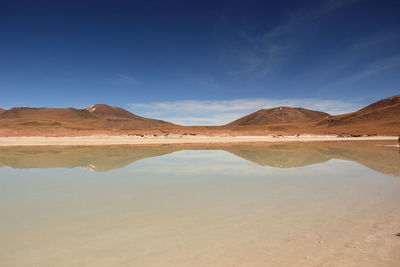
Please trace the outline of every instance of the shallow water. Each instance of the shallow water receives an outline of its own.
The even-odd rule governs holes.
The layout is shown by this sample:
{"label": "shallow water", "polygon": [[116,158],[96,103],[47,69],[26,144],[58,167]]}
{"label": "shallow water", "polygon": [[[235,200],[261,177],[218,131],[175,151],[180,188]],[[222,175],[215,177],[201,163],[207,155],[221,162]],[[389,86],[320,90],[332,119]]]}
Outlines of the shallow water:
{"label": "shallow water", "polygon": [[400,257],[400,208],[400,151],[397,147],[383,146],[389,143],[360,142],[354,143],[215,145],[76,147],[17,147],[0,149],[0,230],[0,266],[399,266]]}

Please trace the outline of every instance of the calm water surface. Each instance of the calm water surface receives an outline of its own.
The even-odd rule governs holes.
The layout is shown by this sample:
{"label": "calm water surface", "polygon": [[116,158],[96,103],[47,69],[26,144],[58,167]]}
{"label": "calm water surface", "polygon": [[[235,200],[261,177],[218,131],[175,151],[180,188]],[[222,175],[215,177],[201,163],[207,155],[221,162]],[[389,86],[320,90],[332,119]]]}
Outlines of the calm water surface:
{"label": "calm water surface", "polygon": [[400,214],[400,149],[383,142],[358,142],[354,143],[339,143],[236,145],[120,146],[102,147],[31,147],[0,148],[0,266],[250,266],[400,266]]}

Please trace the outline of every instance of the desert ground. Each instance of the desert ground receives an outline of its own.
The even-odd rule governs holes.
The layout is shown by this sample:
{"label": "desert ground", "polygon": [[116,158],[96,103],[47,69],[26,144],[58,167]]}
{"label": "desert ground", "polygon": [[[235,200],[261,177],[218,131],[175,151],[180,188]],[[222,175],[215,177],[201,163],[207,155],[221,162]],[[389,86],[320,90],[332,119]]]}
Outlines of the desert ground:
{"label": "desert ground", "polygon": [[38,136],[16,137],[0,137],[0,146],[48,146],[52,145],[61,146],[66,146],[70,145],[74,146],[81,145],[85,146],[92,145],[110,145],[151,144],[192,144],[200,143],[204,144],[213,143],[244,143],[267,142],[311,142],[328,141],[332,142],[345,141],[349,141],[388,140],[396,141],[398,136],[372,136],[350,137],[342,137],[334,135],[293,135],[289,136],[280,135],[258,136],[206,136],[196,135],[194,136],[178,135],[158,136],[152,135],[135,136],[123,135],[116,136],[102,135],[94,135],[90,136],[60,137],[44,137]]}

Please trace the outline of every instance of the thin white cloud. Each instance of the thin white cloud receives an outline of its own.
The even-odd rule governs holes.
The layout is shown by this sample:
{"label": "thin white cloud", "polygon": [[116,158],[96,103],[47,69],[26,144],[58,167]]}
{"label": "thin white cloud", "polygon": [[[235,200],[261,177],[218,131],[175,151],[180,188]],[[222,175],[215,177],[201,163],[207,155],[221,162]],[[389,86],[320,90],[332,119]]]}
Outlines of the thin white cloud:
{"label": "thin white cloud", "polygon": [[220,125],[225,124],[238,118],[261,109],[282,106],[300,107],[322,111],[332,114],[338,114],[350,112],[357,110],[362,106],[359,102],[352,100],[347,101],[337,100],[309,99],[273,99],[258,98],[254,99],[213,100],[192,100],[172,101],[145,103],[135,103],[127,105],[131,111],[145,116],[152,117],[157,114],[157,118],[183,125]]}
{"label": "thin white cloud", "polygon": [[379,46],[382,45],[395,42],[399,40],[398,29],[388,29],[383,31],[382,31],[370,35],[361,39],[357,39],[353,41],[353,42],[348,48],[348,52],[353,53],[367,52],[370,53]]}
{"label": "thin white cloud", "polygon": [[376,61],[367,65],[362,69],[356,72],[342,78],[327,86],[325,89],[333,88],[344,84],[349,84],[362,80],[371,76],[378,73],[391,69],[400,67],[400,55],[399,55],[387,58]]}
{"label": "thin white cloud", "polygon": [[118,80],[121,82],[129,84],[136,84],[140,82],[134,77],[133,76],[119,73],[117,74],[116,75]]}
{"label": "thin white cloud", "polygon": [[227,123],[235,120],[240,117],[241,117],[245,114],[242,113],[221,113],[217,114],[210,114],[207,116],[201,116],[201,114],[193,114],[193,116],[181,116],[183,117],[176,116],[172,116],[168,118],[171,121],[177,124],[182,125],[223,125]]}
{"label": "thin white cloud", "polygon": [[297,47],[304,46],[304,38],[303,34],[309,30],[311,24],[315,25],[316,21],[333,12],[364,0],[325,0],[315,7],[303,8],[289,14],[279,25],[260,35],[249,33],[251,32],[240,31],[239,34],[242,39],[247,42],[248,47],[235,52],[234,66],[240,66],[239,68],[229,72],[234,75],[251,75],[256,78],[262,78],[276,71],[289,61],[293,50]]}
{"label": "thin white cloud", "polygon": [[265,34],[264,38],[270,38],[285,34],[291,34],[297,29],[304,26],[304,25],[312,22],[332,12],[345,7],[355,3],[363,0],[325,0],[327,1],[322,1],[321,5],[315,8],[310,9],[306,10],[303,9],[291,14],[288,19],[278,26],[274,28],[266,34]]}
{"label": "thin white cloud", "polygon": [[395,53],[385,58],[381,56],[376,57],[376,51],[391,51],[391,47],[400,40],[397,29],[389,29],[382,32],[370,34],[361,38],[357,38],[350,42],[347,47],[329,55],[324,60],[306,68],[298,70],[296,74],[292,77],[294,84],[307,84],[316,88],[315,94],[322,95],[331,90],[337,92],[343,92],[349,88],[353,87],[353,83],[368,78],[374,74],[388,70],[397,66],[399,55]]}

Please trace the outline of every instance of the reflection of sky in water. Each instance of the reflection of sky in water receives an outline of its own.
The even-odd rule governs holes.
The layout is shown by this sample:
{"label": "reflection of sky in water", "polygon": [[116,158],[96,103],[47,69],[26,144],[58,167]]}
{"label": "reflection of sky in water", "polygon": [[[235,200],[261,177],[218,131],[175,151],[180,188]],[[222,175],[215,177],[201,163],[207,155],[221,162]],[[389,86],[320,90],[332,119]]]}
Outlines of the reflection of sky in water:
{"label": "reflection of sky in water", "polygon": [[[207,169],[212,172],[215,167],[219,170],[223,168],[229,168],[225,171],[233,172],[242,168],[247,168],[250,172],[257,169],[253,167],[248,168],[249,164],[245,165],[243,160],[265,167],[284,168],[295,168],[324,163],[331,160],[341,160],[352,161],[384,174],[400,178],[400,149],[393,147],[385,146],[379,143],[369,142],[356,142],[352,143],[279,144],[247,145],[236,144],[232,145],[170,145],[166,146],[160,145],[146,146],[64,147],[26,147],[0,148],[0,167],[8,166],[18,169],[41,168],[74,168],[81,167],[91,171],[104,172],[122,168],[145,161],[151,158],[154,166],[162,165],[162,168],[152,168],[159,171],[168,171],[173,165],[174,170],[184,170],[190,165],[190,172],[201,171],[204,165],[208,165]],[[206,159],[218,161],[218,164],[214,164]],[[174,164],[174,158],[179,159],[179,164]]]}
{"label": "reflection of sky in water", "polygon": [[[173,173],[176,175],[213,175],[244,175],[267,176],[282,175],[287,176],[296,175],[302,167],[296,168],[281,169],[267,166],[260,166],[250,161],[245,160],[229,153],[224,151],[180,151],[161,157],[141,160],[133,165],[127,166],[127,171],[135,173],[151,172],[160,175],[168,175],[168,173]],[[352,164],[348,164],[344,161],[338,160],[332,160],[329,165],[340,167],[338,170],[354,169],[345,167],[352,166]],[[326,166],[317,164],[302,170],[310,174],[316,171],[323,172],[327,170]]]}
{"label": "reflection of sky in water", "polygon": [[[6,167],[0,169],[0,210],[2,217],[0,224],[0,257],[7,266],[147,266],[217,266],[263,266],[267,262],[274,266],[320,266],[324,263],[351,262],[349,257],[361,266],[390,266],[390,259],[395,259],[399,248],[399,241],[391,238],[399,231],[398,227],[400,196],[400,180],[381,174],[358,163],[336,159],[303,167],[286,168],[264,167],[221,150],[197,151],[177,151],[163,156],[142,159],[124,167],[105,172],[90,172],[83,168],[13,169]],[[365,252],[372,251],[377,247],[384,252],[384,256],[377,255],[371,260]]]}

